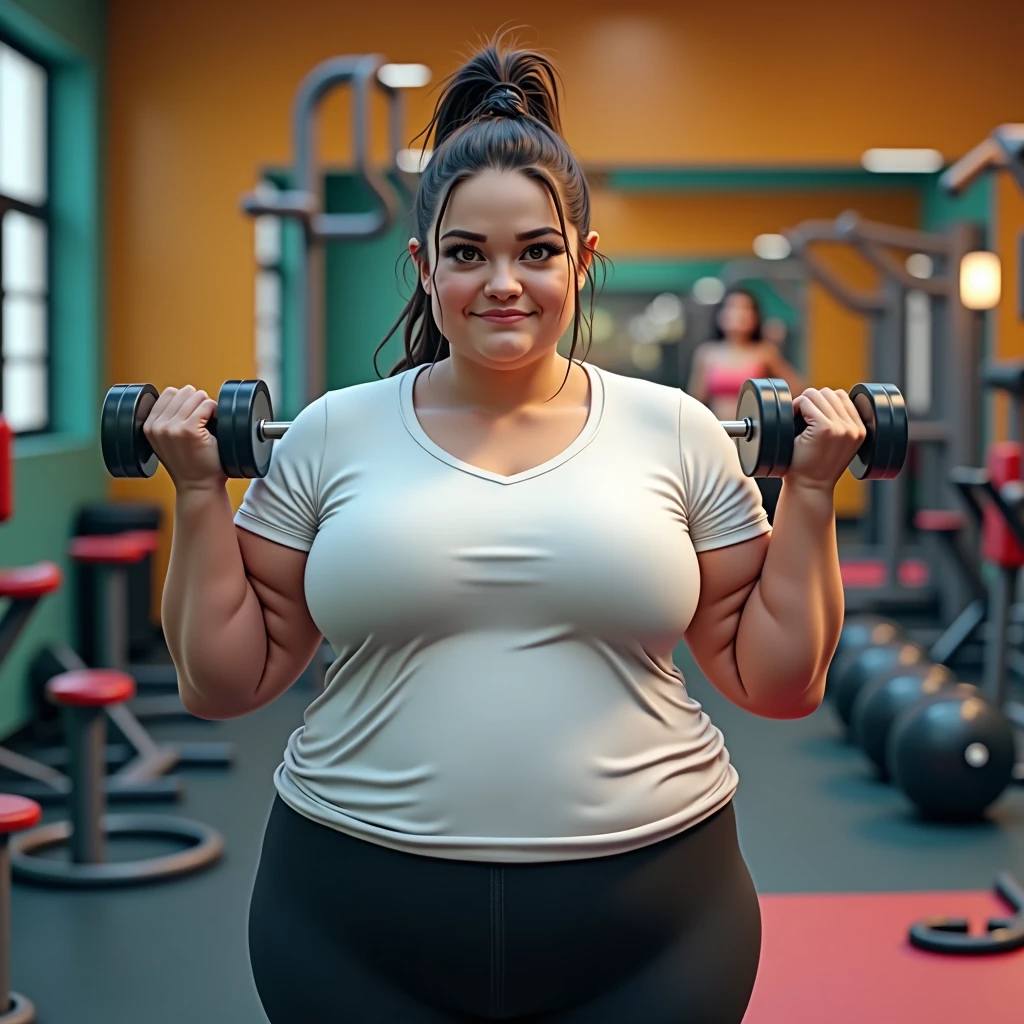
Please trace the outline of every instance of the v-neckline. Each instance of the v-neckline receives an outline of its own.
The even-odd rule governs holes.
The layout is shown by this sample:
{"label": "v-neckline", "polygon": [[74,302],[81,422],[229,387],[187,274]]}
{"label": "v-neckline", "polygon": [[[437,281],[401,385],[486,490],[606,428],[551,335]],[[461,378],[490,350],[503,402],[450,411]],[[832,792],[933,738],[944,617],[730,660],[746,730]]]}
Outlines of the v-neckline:
{"label": "v-neckline", "polygon": [[510,485],[529,480],[558,468],[585,448],[595,437],[603,415],[605,389],[600,371],[589,363],[578,363],[587,373],[590,383],[590,406],[585,424],[574,440],[556,456],[534,467],[510,476],[503,476],[459,459],[432,440],[420,423],[414,404],[414,386],[419,373],[428,368],[428,365],[413,367],[400,376],[400,408],[404,425],[412,438],[429,454],[455,469],[482,479],[505,485]]}

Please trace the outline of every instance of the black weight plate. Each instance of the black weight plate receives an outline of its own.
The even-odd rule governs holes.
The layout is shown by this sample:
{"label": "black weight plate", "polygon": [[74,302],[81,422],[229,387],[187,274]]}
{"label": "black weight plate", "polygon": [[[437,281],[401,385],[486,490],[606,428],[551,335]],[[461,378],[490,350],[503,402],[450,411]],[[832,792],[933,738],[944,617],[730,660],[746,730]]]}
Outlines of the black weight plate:
{"label": "black weight plate", "polygon": [[793,430],[792,400],[785,382],[763,378],[746,380],[742,386],[737,405],[737,420],[749,419],[753,425],[750,438],[736,440],[741,465],[746,475],[754,477],[781,476],[788,469],[792,456]]}
{"label": "black weight plate", "polygon": [[888,475],[883,479],[891,479],[898,475],[904,467],[909,450],[909,415],[903,395],[894,384],[888,383],[883,385],[889,394],[894,426],[893,431],[892,453],[889,462]]}
{"label": "black weight plate", "polygon": [[795,440],[795,418],[792,394],[786,381],[782,379],[768,379],[775,394],[775,406],[777,410],[777,440],[773,469],[769,476],[782,477],[790,468],[793,456]]}
{"label": "black weight plate", "polygon": [[129,384],[111,386],[104,400],[101,413],[101,450],[105,467],[111,476],[122,478],[141,478],[153,476],[159,462],[143,432],[143,426],[160,394],[152,384]]}
{"label": "black weight plate", "polygon": [[263,380],[231,380],[224,383],[219,393],[216,431],[221,462],[226,475],[233,478],[252,478],[265,476],[269,468],[273,442],[262,438],[259,428],[261,423],[272,419],[272,407],[268,388]]}
{"label": "black weight plate", "polygon": [[858,383],[850,392],[850,397],[867,429],[867,437],[848,467],[854,477],[861,480],[878,478],[874,474],[887,471],[892,456],[895,433],[890,397],[884,385]]}

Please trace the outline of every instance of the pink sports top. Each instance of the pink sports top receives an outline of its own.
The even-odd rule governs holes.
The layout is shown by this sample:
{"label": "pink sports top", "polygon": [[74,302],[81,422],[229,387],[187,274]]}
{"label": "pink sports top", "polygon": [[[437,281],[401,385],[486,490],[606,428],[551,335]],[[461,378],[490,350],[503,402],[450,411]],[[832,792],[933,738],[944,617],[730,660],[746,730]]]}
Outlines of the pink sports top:
{"label": "pink sports top", "polygon": [[750,378],[762,377],[765,373],[764,363],[760,361],[753,361],[747,364],[733,367],[711,365],[706,369],[705,385],[708,399],[725,398],[737,397],[744,381]]}

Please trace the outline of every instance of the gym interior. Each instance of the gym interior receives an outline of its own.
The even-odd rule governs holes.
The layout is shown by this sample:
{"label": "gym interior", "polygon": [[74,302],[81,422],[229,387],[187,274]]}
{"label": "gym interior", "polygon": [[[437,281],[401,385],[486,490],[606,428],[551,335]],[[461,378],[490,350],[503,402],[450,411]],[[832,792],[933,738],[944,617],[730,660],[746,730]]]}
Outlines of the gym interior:
{"label": "gym interior", "polygon": [[[247,908],[283,748],[322,689],[332,653],[325,645],[285,694],[251,715],[209,722],[185,710],[159,619],[174,522],[175,485],[139,448],[138,414],[150,391],[190,384],[216,397],[225,381],[259,381],[263,420],[287,423],[320,394],[378,379],[373,355],[409,297],[410,202],[430,152],[422,138],[440,85],[476,43],[506,26],[556,59],[564,85],[563,131],[591,183],[592,221],[610,263],[595,302],[586,359],[604,370],[685,390],[724,296],[739,288],[758,304],[763,329],[808,386],[850,390],[859,382],[885,382],[893,408],[876,421],[868,464],[840,479],[834,498],[847,615],[821,706],[805,718],[772,721],[743,712],[707,683],[682,642],[674,654],[689,691],[722,732],[740,779],[735,801],[739,839],[762,905],[761,963],[745,1020],[754,1024],[1014,1020],[1024,1003],[1024,554],[1024,120],[1019,65],[1024,6],[935,2],[663,4],[535,3],[497,11],[454,2],[394,2],[388,12],[320,0],[141,3],[130,0],[0,0],[0,413],[0,734],[0,1020],[58,1024],[257,1024],[265,1019],[246,953]],[[245,420],[228,490],[236,508],[271,450]],[[763,450],[774,412],[762,393],[754,413]],[[403,351],[396,335],[376,358],[382,374]]]}

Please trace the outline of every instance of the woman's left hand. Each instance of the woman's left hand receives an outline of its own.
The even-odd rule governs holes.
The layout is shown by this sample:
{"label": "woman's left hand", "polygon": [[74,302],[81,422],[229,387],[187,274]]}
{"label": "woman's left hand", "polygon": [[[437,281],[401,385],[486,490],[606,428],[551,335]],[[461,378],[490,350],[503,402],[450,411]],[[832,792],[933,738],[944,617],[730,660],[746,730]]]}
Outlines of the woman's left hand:
{"label": "woman's left hand", "polygon": [[786,481],[831,491],[846,470],[866,438],[866,428],[847,392],[842,390],[807,388],[793,403],[794,413],[802,416],[807,425],[804,431],[796,437],[791,465],[785,476]]}

